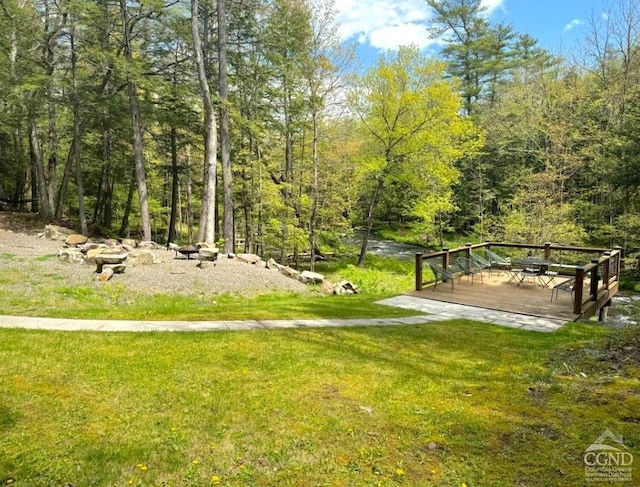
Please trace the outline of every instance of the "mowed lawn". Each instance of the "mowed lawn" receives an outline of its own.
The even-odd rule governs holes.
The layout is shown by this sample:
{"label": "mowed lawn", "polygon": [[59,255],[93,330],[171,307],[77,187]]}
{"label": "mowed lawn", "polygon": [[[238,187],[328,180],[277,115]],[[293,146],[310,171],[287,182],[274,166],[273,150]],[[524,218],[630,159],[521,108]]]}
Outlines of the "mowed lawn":
{"label": "mowed lawn", "polygon": [[453,321],[416,326],[273,330],[201,333],[70,333],[0,329],[0,485],[37,486],[336,486],[587,486],[582,455],[607,428],[624,437],[626,446],[636,455],[635,480],[640,479],[639,429],[640,389],[636,368],[624,367],[605,380],[554,358],[568,349],[580,348],[585,340],[607,333],[602,328],[572,324],[553,334],[526,332],[467,321]]}

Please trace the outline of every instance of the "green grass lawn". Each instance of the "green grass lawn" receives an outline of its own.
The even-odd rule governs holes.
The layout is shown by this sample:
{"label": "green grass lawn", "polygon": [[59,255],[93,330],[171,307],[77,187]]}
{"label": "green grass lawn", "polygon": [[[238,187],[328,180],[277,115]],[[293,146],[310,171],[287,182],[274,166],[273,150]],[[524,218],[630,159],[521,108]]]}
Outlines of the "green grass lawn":
{"label": "green grass lawn", "polygon": [[461,320],[418,326],[274,330],[203,333],[67,333],[0,329],[0,484],[29,487],[86,486],[396,486],[586,486],[582,456],[586,448],[607,428],[624,437],[626,446],[636,455],[636,483],[640,458],[640,388],[637,368],[628,364],[600,375],[565,356],[570,350],[580,349],[588,338],[605,336],[603,328],[572,324],[553,334],[526,332]]}

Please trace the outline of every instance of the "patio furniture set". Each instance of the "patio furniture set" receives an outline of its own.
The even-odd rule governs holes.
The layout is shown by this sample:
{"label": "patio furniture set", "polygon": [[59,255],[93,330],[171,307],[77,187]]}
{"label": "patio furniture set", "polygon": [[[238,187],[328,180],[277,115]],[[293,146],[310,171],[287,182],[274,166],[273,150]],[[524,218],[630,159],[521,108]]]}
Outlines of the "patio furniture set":
{"label": "patio furniture set", "polygon": [[505,272],[509,275],[507,282],[515,284],[519,287],[527,282],[539,283],[543,287],[552,286],[551,301],[558,298],[558,292],[563,291],[570,292],[574,300],[575,277],[571,277],[565,280],[558,282],[560,268],[575,267],[533,257],[512,260],[508,257],[504,257],[488,249],[484,249],[484,257],[471,251],[468,256],[457,258],[455,263],[449,265],[446,269],[440,264],[431,260],[426,260],[435,277],[434,290],[439,282],[451,282],[451,293],[454,289],[454,282],[457,276],[458,282],[464,276],[471,280],[473,286],[474,276],[479,275],[482,284],[482,272],[487,271],[490,275],[494,272]]}

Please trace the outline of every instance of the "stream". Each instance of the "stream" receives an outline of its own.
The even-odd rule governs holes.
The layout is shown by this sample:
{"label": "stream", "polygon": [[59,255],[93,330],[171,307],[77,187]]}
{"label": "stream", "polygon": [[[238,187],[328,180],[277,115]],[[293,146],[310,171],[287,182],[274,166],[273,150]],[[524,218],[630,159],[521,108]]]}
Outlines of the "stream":
{"label": "stream", "polygon": [[636,293],[622,292],[613,297],[613,306],[610,308],[607,321],[607,326],[617,328],[629,325],[637,325],[640,317],[640,294]]}
{"label": "stream", "polygon": [[[431,249],[424,247],[400,243],[389,240],[385,240],[374,236],[371,236],[368,241],[367,252],[378,256],[387,257],[394,257],[402,259],[414,259],[416,253],[422,253],[430,251]],[[362,242],[362,234],[357,233],[353,236],[345,241],[351,245],[357,245],[359,249]]]}

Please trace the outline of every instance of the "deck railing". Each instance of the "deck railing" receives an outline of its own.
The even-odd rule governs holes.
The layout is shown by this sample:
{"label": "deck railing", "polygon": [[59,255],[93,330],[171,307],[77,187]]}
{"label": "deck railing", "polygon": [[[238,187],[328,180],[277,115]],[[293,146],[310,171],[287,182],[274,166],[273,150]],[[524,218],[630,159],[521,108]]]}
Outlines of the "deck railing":
{"label": "deck railing", "polygon": [[[497,242],[485,242],[477,244],[468,243],[463,247],[452,249],[445,248],[441,251],[424,254],[419,252],[415,257],[415,289],[420,292],[425,285],[431,284],[433,280],[425,281],[423,272],[425,261],[432,259],[441,259],[442,267],[448,268],[453,260],[459,256],[469,257],[470,253],[476,249],[494,247],[516,249],[523,249],[529,252],[542,251],[544,260],[552,261],[555,252],[573,252],[579,254],[599,255],[590,259],[588,263],[570,266],[560,267],[560,274],[569,275],[575,275],[573,313],[585,318],[600,312],[602,308],[610,305],[612,297],[617,293],[621,268],[621,248],[617,247],[613,249],[557,245],[546,243],[541,245]],[[585,289],[587,281],[590,285]]]}

